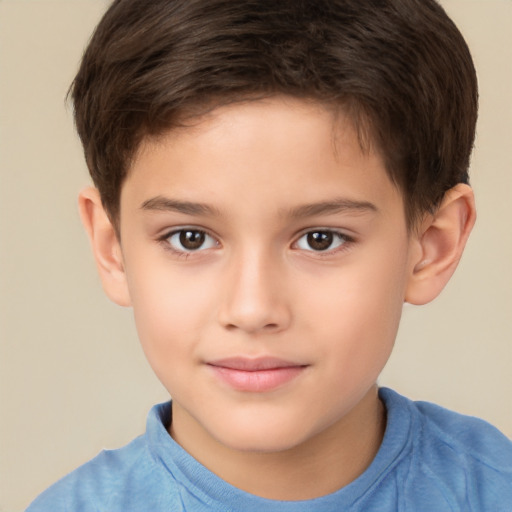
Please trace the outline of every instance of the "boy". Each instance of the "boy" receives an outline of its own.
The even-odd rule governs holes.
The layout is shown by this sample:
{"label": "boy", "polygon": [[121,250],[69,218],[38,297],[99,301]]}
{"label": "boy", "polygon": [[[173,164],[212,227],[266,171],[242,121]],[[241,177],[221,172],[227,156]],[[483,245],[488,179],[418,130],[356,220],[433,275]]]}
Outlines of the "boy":
{"label": "boy", "polygon": [[147,433],[120,450],[104,452],[45,492],[28,510],[68,510],[377,511],[512,510],[512,443],[487,424],[423,403],[413,403],[389,390],[377,388],[376,380],[391,352],[404,302],[423,304],[435,298],[453,274],[476,217],[467,174],[477,112],[476,79],[469,52],[459,32],[436,3],[430,0],[229,1],[225,0],[121,0],[113,3],[95,32],[72,88],[77,126],[96,188],[83,191],[78,202],[106,293],[118,304],[133,307],[140,340],[152,368],[172,396],[172,403],[158,405],[149,413]]}

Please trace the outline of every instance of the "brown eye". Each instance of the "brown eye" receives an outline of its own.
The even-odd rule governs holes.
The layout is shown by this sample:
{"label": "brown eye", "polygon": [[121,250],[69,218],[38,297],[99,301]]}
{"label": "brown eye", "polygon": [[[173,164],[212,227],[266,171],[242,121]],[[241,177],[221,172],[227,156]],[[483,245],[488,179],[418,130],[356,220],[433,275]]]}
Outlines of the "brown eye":
{"label": "brown eye", "polygon": [[182,230],[179,235],[179,240],[181,245],[187,250],[196,250],[200,248],[203,244],[205,239],[205,233],[200,231],[190,230]]}
{"label": "brown eye", "polygon": [[306,232],[301,238],[297,240],[296,245],[299,249],[311,252],[322,252],[333,251],[338,248],[351,241],[353,239],[342,233],[334,230],[322,229]]}
{"label": "brown eye", "polygon": [[316,232],[311,232],[306,235],[307,239],[307,243],[312,250],[319,251],[324,251],[330,248],[333,242],[334,236],[332,232],[320,231]]}
{"label": "brown eye", "polygon": [[172,249],[178,252],[195,252],[215,247],[218,244],[214,238],[203,231],[198,229],[192,229],[186,228],[175,231],[165,238],[165,239]]}

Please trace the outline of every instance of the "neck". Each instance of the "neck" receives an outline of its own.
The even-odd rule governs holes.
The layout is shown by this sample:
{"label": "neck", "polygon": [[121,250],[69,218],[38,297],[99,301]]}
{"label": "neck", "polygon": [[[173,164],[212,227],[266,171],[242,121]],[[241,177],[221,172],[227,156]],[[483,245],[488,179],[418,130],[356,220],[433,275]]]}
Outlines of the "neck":
{"label": "neck", "polygon": [[220,443],[213,441],[198,430],[195,425],[185,421],[175,422],[174,417],[170,430],[172,437],[197,460],[214,473],[235,487],[250,493],[267,499],[296,501],[316,498],[333,492],[349,484],[363,473],[372,462],[381,444],[385,428],[385,410],[377,395],[377,386],[374,386],[356,406],[345,417],[325,430],[300,445],[287,450],[276,452],[253,452],[234,450]]}

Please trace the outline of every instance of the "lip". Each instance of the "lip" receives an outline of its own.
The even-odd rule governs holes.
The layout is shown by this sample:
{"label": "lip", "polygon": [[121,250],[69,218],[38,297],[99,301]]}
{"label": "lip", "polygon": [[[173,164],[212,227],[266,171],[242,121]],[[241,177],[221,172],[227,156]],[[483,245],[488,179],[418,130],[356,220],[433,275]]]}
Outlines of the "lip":
{"label": "lip", "polygon": [[301,364],[272,357],[253,358],[235,357],[208,362],[207,365],[215,375],[218,378],[232,388],[238,391],[257,393],[268,392],[279,388],[293,380],[302,374],[307,369],[308,365]]}

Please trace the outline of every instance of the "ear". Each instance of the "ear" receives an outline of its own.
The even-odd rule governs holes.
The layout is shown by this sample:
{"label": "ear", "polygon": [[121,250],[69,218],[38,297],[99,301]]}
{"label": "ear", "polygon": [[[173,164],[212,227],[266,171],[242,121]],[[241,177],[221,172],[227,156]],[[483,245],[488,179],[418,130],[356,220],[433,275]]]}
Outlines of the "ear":
{"label": "ear", "polygon": [[80,192],[78,202],[81,219],[89,238],[104,291],[111,300],[120,306],[130,306],[131,304],[124,267],[121,247],[115,230],[108,216],[103,207],[98,190],[94,188],[88,188]]}
{"label": "ear", "polygon": [[454,272],[462,255],[467,240],[476,220],[476,212],[473,191],[468,185],[459,184],[446,192],[440,207],[434,215],[429,215],[423,222],[415,236],[420,251],[414,251],[415,259],[412,263],[412,270],[406,290],[405,301],[417,305],[428,303],[436,297],[442,291]]}

